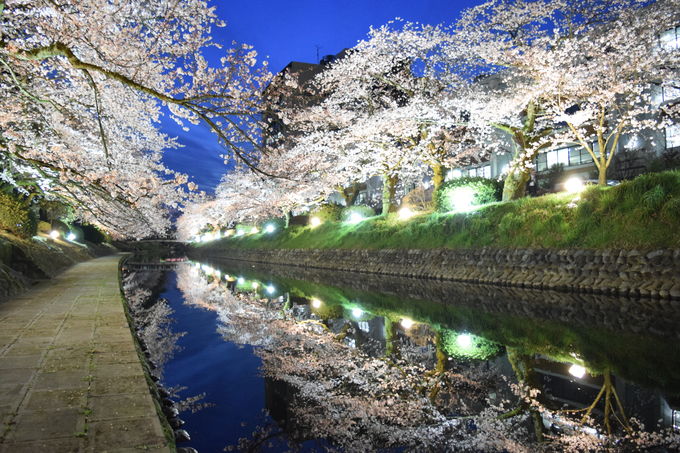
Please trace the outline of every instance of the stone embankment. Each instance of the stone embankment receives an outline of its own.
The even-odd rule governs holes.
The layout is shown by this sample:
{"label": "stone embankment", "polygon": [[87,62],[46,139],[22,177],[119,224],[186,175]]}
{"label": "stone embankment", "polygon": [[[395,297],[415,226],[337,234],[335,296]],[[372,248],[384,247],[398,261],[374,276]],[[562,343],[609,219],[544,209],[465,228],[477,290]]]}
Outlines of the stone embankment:
{"label": "stone embankment", "polygon": [[[268,250],[262,249],[220,251],[221,256],[232,259],[280,265],[363,273],[490,284],[505,286],[634,297],[670,299],[680,299],[680,249],[647,251],[631,250],[595,250],[573,249],[552,250],[546,249],[507,249],[482,248],[478,249],[417,249],[413,250],[315,249]],[[202,249],[200,255],[215,256],[209,249]]]}

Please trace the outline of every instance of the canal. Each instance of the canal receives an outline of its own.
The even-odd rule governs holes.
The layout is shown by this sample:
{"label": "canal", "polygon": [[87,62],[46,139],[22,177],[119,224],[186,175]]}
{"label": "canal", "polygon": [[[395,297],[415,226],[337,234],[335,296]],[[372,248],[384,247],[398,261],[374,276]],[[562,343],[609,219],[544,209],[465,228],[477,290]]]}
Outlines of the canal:
{"label": "canal", "polygon": [[170,262],[148,257],[132,257],[124,267],[124,288],[141,337],[150,355],[154,374],[176,404],[191,440],[180,444],[202,451],[519,451],[581,449],[599,450],[608,447],[623,451],[655,445],[672,452],[680,423],[680,353],[678,349],[680,309],[675,302],[542,291],[284,267],[225,260]]}

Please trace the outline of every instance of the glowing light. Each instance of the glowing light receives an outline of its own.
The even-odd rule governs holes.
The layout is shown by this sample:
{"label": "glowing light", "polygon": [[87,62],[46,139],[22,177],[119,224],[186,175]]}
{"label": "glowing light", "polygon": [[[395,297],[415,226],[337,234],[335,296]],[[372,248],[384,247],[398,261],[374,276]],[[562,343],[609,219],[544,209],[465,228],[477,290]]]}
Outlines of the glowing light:
{"label": "glowing light", "polygon": [[473,206],[475,198],[475,192],[473,188],[463,186],[454,189],[451,191],[449,196],[450,204],[454,211],[460,211],[469,210]]}
{"label": "glowing light", "polygon": [[462,334],[457,337],[456,342],[458,346],[464,349],[470,348],[472,345],[472,336],[469,334]]}
{"label": "glowing light", "polygon": [[244,231],[242,230],[238,230],[235,235],[235,237],[239,237],[243,235],[244,233]]}
{"label": "glowing light", "polygon": [[315,228],[319,226],[323,223],[321,219],[318,217],[312,217],[310,220],[310,224],[311,228]]}
{"label": "glowing light", "polygon": [[70,232],[67,236],[67,240],[71,241],[75,241],[76,239],[76,235],[74,233]]}
{"label": "glowing light", "polygon": [[364,313],[362,309],[358,308],[353,308],[352,311],[352,315],[356,318],[360,318],[363,314]]}
{"label": "glowing light", "polygon": [[239,277],[237,280],[237,282],[239,285],[243,285],[245,283],[245,279],[243,277]]}
{"label": "glowing light", "polygon": [[226,237],[227,237],[231,236],[235,234],[235,231],[232,229],[230,229],[228,230],[224,233],[225,238]]}
{"label": "glowing light", "polygon": [[252,288],[255,289],[256,289],[260,286],[259,285],[257,282],[253,282],[252,284]]}
{"label": "glowing light", "polygon": [[58,239],[60,235],[59,231],[55,230],[52,230],[49,234],[49,236],[53,239]]}
{"label": "glowing light", "polygon": [[269,284],[266,288],[267,293],[272,294],[276,291],[276,288],[274,286],[270,285]]}
{"label": "glowing light", "polygon": [[221,277],[221,271],[217,270],[214,270],[213,275],[218,279],[222,278]]}
{"label": "glowing light", "polygon": [[205,233],[202,237],[202,241],[205,242],[211,241],[213,237],[214,236],[210,233]]}
{"label": "glowing light", "polygon": [[356,224],[366,219],[359,213],[352,213],[347,221],[347,223],[354,224]]}
{"label": "glowing light", "polygon": [[269,234],[273,233],[275,230],[276,229],[274,225],[272,224],[268,224],[267,226],[266,224],[264,231]]}
{"label": "glowing light", "polygon": [[567,192],[571,193],[575,193],[579,192],[583,190],[585,186],[583,182],[580,178],[576,177],[571,177],[573,178],[569,178],[564,184],[564,187]]}
{"label": "glowing light", "polygon": [[572,364],[568,370],[571,375],[577,378],[581,378],[585,376],[586,371],[585,367],[582,366],[577,364]]}
{"label": "glowing light", "polygon": [[230,276],[229,274],[225,274],[224,276],[224,280],[227,281],[229,281],[231,277]]}
{"label": "glowing light", "polygon": [[414,324],[414,321],[412,320],[407,318],[403,318],[400,322],[401,326],[406,329],[410,329]]}
{"label": "glowing light", "polygon": [[322,303],[322,301],[318,299],[314,298],[311,300],[311,304],[313,308],[317,308],[317,309],[321,307]]}
{"label": "glowing light", "polygon": [[204,264],[202,264],[201,267],[202,271],[208,274],[212,273],[213,272],[213,268],[211,266]]}
{"label": "glowing light", "polygon": [[259,231],[257,227],[253,227],[250,231],[251,234],[257,234]]}
{"label": "glowing light", "polygon": [[402,207],[398,212],[398,216],[400,220],[407,220],[414,216],[416,214],[411,209],[407,207]]}

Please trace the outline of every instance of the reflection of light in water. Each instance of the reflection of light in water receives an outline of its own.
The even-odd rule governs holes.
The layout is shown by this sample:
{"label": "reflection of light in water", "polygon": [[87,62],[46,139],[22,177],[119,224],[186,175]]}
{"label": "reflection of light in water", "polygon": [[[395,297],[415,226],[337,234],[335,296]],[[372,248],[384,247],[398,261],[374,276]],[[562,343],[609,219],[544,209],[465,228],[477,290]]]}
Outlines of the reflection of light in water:
{"label": "reflection of light in water", "polygon": [[400,322],[401,326],[406,329],[410,329],[413,326],[414,322],[413,320],[407,318],[403,318]]}
{"label": "reflection of light in water", "polygon": [[360,318],[363,314],[364,313],[362,309],[358,308],[354,308],[353,310],[352,308],[352,315],[356,318]]}
{"label": "reflection of light in water", "polygon": [[274,293],[275,291],[276,290],[274,286],[270,285],[266,287],[266,291],[270,294]]}
{"label": "reflection of light in water", "polygon": [[585,376],[586,370],[583,366],[576,364],[572,364],[568,370],[571,375],[577,378],[581,378]]}
{"label": "reflection of light in water", "polygon": [[314,298],[313,300],[312,298],[311,304],[313,308],[320,308],[320,307],[322,304],[321,300]]}
{"label": "reflection of light in water", "polygon": [[462,334],[457,337],[456,342],[461,348],[468,348],[472,346],[472,336],[469,334]]}
{"label": "reflection of light in water", "polygon": [[242,285],[243,284],[245,283],[245,279],[243,277],[239,277],[237,280],[238,284]]}

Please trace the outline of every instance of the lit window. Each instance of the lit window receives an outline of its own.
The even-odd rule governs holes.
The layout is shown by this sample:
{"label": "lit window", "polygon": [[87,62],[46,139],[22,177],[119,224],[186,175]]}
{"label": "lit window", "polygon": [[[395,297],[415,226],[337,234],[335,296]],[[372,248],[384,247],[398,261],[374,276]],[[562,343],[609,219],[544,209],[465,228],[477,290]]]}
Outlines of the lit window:
{"label": "lit window", "polygon": [[680,124],[675,124],[668,126],[665,130],[665,136],[666,148],[669,149],[673,148],[680,147]]}
{"label": "lit window", "polygon": [[676,430],[680,430],[680,411],[676,410],[672,410],[672,427]]}
{"label": "lit window", "polygon": [[365,332],[369,332],[370,328],[369,327],[369,323],[366,321],[361,321],[357,323],[360,330],[364,331]]}
{"label": "lit window", "polygon": [[481,167],[482,173],[480,176],[482,176],[485,178],[491,178],[491,166],[489,165],[485,165],[487,166]]}
{"label": "lit window", "polygon": [[679,40],[680,36],[680,26],[663,32],[659,35],[659,39],[661,47],[668,50],[671,50],[680,48],[680,44]]}

